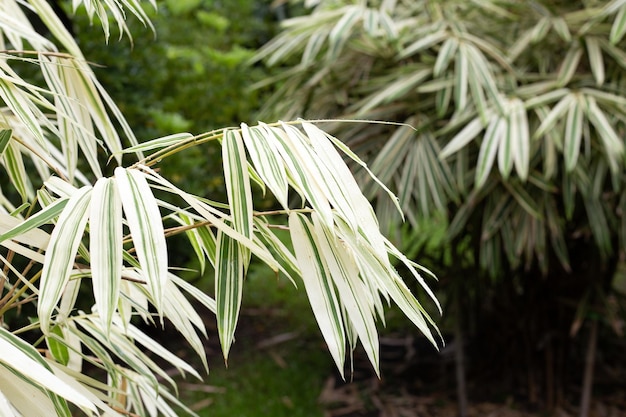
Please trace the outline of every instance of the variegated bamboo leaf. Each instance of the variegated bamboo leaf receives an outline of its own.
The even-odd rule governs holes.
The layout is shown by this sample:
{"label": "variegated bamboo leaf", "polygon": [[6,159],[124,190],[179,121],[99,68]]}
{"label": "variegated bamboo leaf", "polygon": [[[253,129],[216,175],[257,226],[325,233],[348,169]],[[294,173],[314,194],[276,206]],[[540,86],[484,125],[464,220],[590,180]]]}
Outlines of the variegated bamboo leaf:
{"label": "variegated bamboo leaf", "polygon": [[507,120],[501,117],[493,117],[486,130],[479,152],[475,177],[475,187],[480,188],[484,185],[493,165],[498,148],[507,129]]}
{"label": "variegated bamboo leaf", "polygon": [[313,227],[303,215],[293,212],[289,215],[289,225],[296,256],[301,272],[306,292],[314,314],[339,372],[343,375],[346,341],[342,315],[341,310],[331,278],[327,273],[327,269],[323,255],[319,250],[320,246]]}
{"label": "variegated bamboo leaf", "polygon": [[221,232],[218,232],[217,241],[217,254],[215,272],[215,290],[217,307],[216,311],[216,315],[218,326],[218,331],[225,361],[227,361],[230,348],[234,340],[234,336],[240,310],[242,296],[245,261],[241,252],[240,247],[235,240]]}
{"label": "variegated bamboo leaf", "polygon": [[288,193],[288,184],[284,166],[277,154],[278,151],[274,145],[272,140],[267,140],[262,130],[257,127],[250,128],[245,124],[241,124],[241,131],[243,139],[253,164],[259,175],[272,192],[283,208],[288,208],[288,203],[287,199]]}
{"label": "variegated bamboo leaf", "polygon": [[115,169],[115,178],[125,214],[141,268],[148,283],[148,288],[154,299],[156,309],[161,313],[165,293],[164,289],[168,280],[167,274],[168,270],[168,264],[167,249],[161,216],[156,200],[151,191],[144,174],[134,169],[126,169],[119,167]]}
{"label": "variegated bamboo leaf", "polygon": [[[224,135],[222,146],[225,181],[233,225],[234,229],[250,239],[252,238],[253,230],[252,195],[248,173],[247,161],[242,138],[239,131],[231,130],[227,130]],[[249,262],[250,254],[248,249],[244,246],[240,246],[242,260],[246,269]]]}
{"label": "variegated bamboo leaf", "polygon": [[79,245],[81,241],[88,218],[88,212],[91,196],[92,188],[87,186],[78,190],[70,198],[60,216],[56,226],[53,230],[45,256],[39,290],[39,297],[37,311],[42,331],[47,335],[51,326],[51,316],[69,279]]}
{"label": "variegated bamboo leaf", "polygon": [[122,202],[114,179],[101,178],[96,183],[93,189],[90,210],[90,248],[92,283],[95,301],[103,328],[110,329],[112,318],[117,306],[119,295],[119,284],[121,279],[122,267]]}
{"label": "variegated bamboo leaf", "polygon": [[580,150],[583,128],[583,105],[579,99],[570,104],[568,111],[565,127],[564,146],[564,158],[566,170],[570,172],[576,167]]}
{"label": "variegated bamboo leaf", "polygon": [[314,229],[318,250],[324,261],[325,273],[329,276],[337,289],[338,298],[345,309],[346,317],[360,339],[371,363],[379,375],[379,348],[378,335],[373,315],[375,311],[367,291],[359,277],[359,270],[348,247],[339,242],[334,232],[327,230],[325,225],[319,221],[317,216],[313,214]]}
{"label": "variegated bamboo leaf", "polygon": [[[19,376],[14,374],[8,381],[18,380],[36,386],[40,386],[45,390],[71,402],[86,410],[96,411],[94,404],[78,392],[67,385],[56,376],[54,374],[38,352],[28,343],[18,338],[1,327],[0,329],[0,362],[5,369],[13,370],[19,374]],[[57,403],[57,411],[61,411],[63,408],[67,409],[67,406],[63,407],[62,403]],[[63,401],[54,395],[49,398],[54,402]],[[6,393],[4,385],[1,389]],[[6,375],[1,380],[6,380]],[[69,415],[69,413],[63,413],[63,415]],[[49,414],[53,410],[48,410]]]}

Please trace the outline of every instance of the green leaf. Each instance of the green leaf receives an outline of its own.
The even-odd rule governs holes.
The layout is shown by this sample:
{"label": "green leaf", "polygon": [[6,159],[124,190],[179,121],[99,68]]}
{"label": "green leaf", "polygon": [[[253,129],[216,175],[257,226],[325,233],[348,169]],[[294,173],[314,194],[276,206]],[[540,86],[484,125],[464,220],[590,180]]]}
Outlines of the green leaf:
{"label": "green leaf", "polygon": [[[530,159],[530,139],[529,124],[526,111],[523,102],[518,99],[513,99],[511,106],[509,124],[509,128],[515,130],[512,139],[512,149],[517,175],[524,181],[528,178]],[[513,129],[511,125],[515,126]]]}
{"label": "green leaf", "polygon": [[448,38],[442,45],[440,49],[438,54],[437,59],[433,68],[433,77],[440,77],[447,68],[451,60],[455,54],[457,50],[459,42],[454,38]]}
{"label": "green leaf", "polygon": [[571,172],[575,168],[578,161],[582,136],[583,126],[583,106],[579,99],[571,103],[568,112],[565,126],[564,147],[564,153],[565,167],[568,172]]}
{"label": "green leaf", "polygon": [[457,134],[453,137],[443,149],[439,155],[439,159],[445,159],[462,149],[480,133],[484,128],[483,124],[480,118],[475,118],[469,123]]}
{"label": "green leaf", "polygon": [[614,45],[618,44],[626,33],[626,4],[622,5],[617,14],[613,23],[610,34],[610,43]]}
{"label": "green leaf", "polygon": [[218,331],[224,357],[227,362],[230,348],[234,340],[234,335],[239,315],[242,297],[245,262],[238,242],[221,232],[218,232],[217,239],[217,254],[215,272],[216,316],[218,327]]}
{"label": "green leaf", "polygon": [[320,245],[313,226],[304,216],[293,211],[289,217],[289,224],[293,245],[307,295],[319,327],[337,367],[343,377],[346,341],[345,332],[341,310],[332,282],[332,278],[328,275],[323,253],[319,251]]}
{"label": "green leaf", "polygon": [[369,289],[365,287],[359,276],[359,270],[349,248],[338,239],[334,231],[329,231],[324,224],[320,222],[318,217],[313,213],[314,230],[319,252],[325,261],[323,265],[327,276],[331,277],[338,293],[351,327],[353,327],[361,341],[370,361],[379,375],[379,346],[378,335],[373,315],[373,305],[371,305],[371,298],[368,293]]}
{"label": "green leaf", "polygon": [[103,328],[109,330],[111,326],[111,321],[118,302],[119,294],[119,286],[122,270],[122,202],[114,179],[101,178],[96,183],[93,189],[90,210],[90,249],[92,284],[96,306],[100,317]]}
{"label": "green leaf", "polygon": [[12,141],[7,146],[2,156],[2,160],[10,179],[11,183],[17,190],[22,198],[22,201],[25,202],[33,199],[34,193],[29,175],[28,176],[21,153],[19,143]]}
{"label": "green leaf", "polygon": [[597,38],[590,36],[586,36],[585,41],[587,49],[589,63],[594,77],[596,81],[596,86],[603,86],[605,79],[605,67],[600,45]]}
{"label": "green leaf", "polygon": [[593,124],[602,142],[612,171],[616,173],[619,168],[624,152],[624,142],[621,140],[604,113],[597,104],[596,100],[592,97],[587,96],[586,99],[587,103],[586,112],[590,122]]}
{"label": "green leaf", "polygon": [[578,67],[580,60],[582,56],[583,52],[582,48],[574,45],[568,51],[564,59],[561,64],[557,78],[557,87],[562,87],[566,85],[570,82]]}
{"label": "green leaf", "polygon": [[507,120],[501,117],[497,116],[492,119],[487,127],[479,152],[475,177],[475,187],[480,188],[484,185],[491,170],[491,168],[494,162],[497,150],[504,135],[507,130]]}
{"label": "green leaf", "polygon": [[51,234],[50,241],[45,256],[39,289],[39,299],[37,309],[37,313],[40,320],[40,326],[44,334],[48,335],[51,327],[51,316],[69,279],[79,245],[82,239],[84,230],[88,219],[88,210],[91,197],[92,187],[86,186],[74,192],[60,216],[56,226]]}
{"label": "green leaf", "polygon": [[130,232],[141,268],[143,274],[148,283],[148,289],[154,300],[158,312],[162,313],[163,299],[165,295],[164,289],[168,280],[167,274],[168,270],[168,262],[167,249],[161,215],[156,201],[148,184],[144,174],[134,169],[126,169],[119,167],[115,169],[115,178]]}
{"label": "green leaf", "polygon": [[224,135],[224,139],[222,145],[225,181],[234,229],[250,239],[252,236],[253,215],[252,210],[252,195],[248,173],[246,156],[243,144],[243,140],[239,132],[234,130],[227,130]]}
{"label": "green leaf", "polygon": [[[60,397],[72,402],[85,410],[97,411],[94,404],[78,392],[70,387],[56,376],[54,374],[38,352],[28,343],[18,338],[4,329],[0,327],[0,364],[7,368],[16,372],[7,381],[24,382],[32,385],[41,387],[47,391],[54,393]],[[58,408],[60,404],[56,406],[56,411],[60,411],[68,406]],[[56,414],[54,410],[48,410],[48,415],[52,415]],[[55,402],[61,400],[51,395],[51,399]],[[4,375],[0,380],[6,380],[7,375]],[[6,393],[4,385],[0,388]],[[22,411],[26,411],[31,408],[27,406],[26,410],[22,409]]]}
{"label": "green leaf", "polygon": [[400,54],[399,53],[399,58],[402,59],[415,54],[423,50],[431,47],[436,44],[437,44],[446,39],[449,35],[446,30],[442,29],[435,32],[425,36],[419,38],[420,39],[404,48]]}
{"label": "green leaf", "polygon": [[278,155],[278,151],[272,140],[268,140],[261,129],[257,127],[249,128],[246,124],[242,124],[241,127],[243,139],[253,164],[259,175],[284,209],[288,208],[288,185],[287,178],[284,166]]}
{"label": "green leaf", "polygon": [[0,157],[2,156],[9,143],[12,136],[12,129],[3,129],[1,130],[0,131]]}

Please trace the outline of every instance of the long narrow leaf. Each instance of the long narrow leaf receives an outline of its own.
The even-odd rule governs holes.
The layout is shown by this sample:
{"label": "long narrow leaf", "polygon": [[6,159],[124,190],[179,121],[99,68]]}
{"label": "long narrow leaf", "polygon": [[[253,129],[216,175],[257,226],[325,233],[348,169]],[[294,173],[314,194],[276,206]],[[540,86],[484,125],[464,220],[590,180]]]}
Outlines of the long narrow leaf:
{"label": "long narrow leaf", "polygon": [[217,307],[216,314],[219,335],[224,358],[227,362],[230,348],[234,340],[234,335],[239,315],[241,304],[243,286],[244,270],[245,266],[240,247],[235,240],[221,232],[218,232],[217,241],[217,253],[215,273],[215,290]]}
{"label": "long narrow leaf", "polygon": [[51,316],[64,288],[69,280],[74,261],[88,218],[88,210],[91,196],[92,188],[87,186],[75,192],[68,201],[51,235],[50,241],[45,256],[39,290],[39,299],[37,309],[38,316],[40,320],[40,326],[44,334],[48,334],[51,324]]}
{"label": "long narrow leaf", "polygon": [[318,251],[319,245],[313,227],[303,215],[293,212],[289,216],[289,224],[297,261],[302,273],[302,277],[308,298],[320,329],[339,372],[343,375],[343,367],[345,356],[346,338],[340,306],[331,279],[327,274],[323,255]]}
{"label": "long narrow leaf", "polygon": [[122,265],[122,203],[114,180],[102,178],[96,182],[93,190],[90,211],[90,245],[92,284],[96,306],[104,329],[110,329],[112,317],[117,305],[119,294],[119,284],[121,279]]}
{"label": "long narrow leaf", "polygon": [[161,314],[163,299],[165,295],[164,289],[167,282],[168,262],[167,249],[161,215],[157,203],[143,174],[134,169],[126,169],[119,167],[115,169],[115,177],[128,225],[142,270],[148,283],[148,288],[154,299],[157,309]]}

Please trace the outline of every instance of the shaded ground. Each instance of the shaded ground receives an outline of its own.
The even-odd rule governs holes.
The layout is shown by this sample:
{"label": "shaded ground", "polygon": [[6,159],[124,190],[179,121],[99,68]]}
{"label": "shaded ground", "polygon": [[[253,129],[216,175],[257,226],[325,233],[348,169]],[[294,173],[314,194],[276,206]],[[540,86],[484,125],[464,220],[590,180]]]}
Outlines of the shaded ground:
{"label": "shaded ground", "polygon": [[[381,337],[381,378],[376,377],[363,352],[355,352],[353,371],[346,369],[346,377],[351,381],[345,382],[339,377],[319,336],[306,334],[311,330],[302,326],[294,328],[289,326],[288,315],[280,309],[272,310],[244,309],[229,368],[224,368],[217,336],[213,337],[208,345],[212,373],[206,379],[208,385],[182,383],[181,390],[187,398],[186,402],[203,416],[225,416],[250,417],[260,416],[345,417],[456,417],[458,413],[455,396],[454,366],[450,349],[438,353],[426,342],[414,336],[389,335]],[[469,381],[470,397],[481,401],[469,403],[469,417],[578,417],[577,402],[567,403],[550,413],[534,411],[521,395],[513,394],[496,398],[487,398],[479,392],[483,385],[489,393],[496,392],[499,381]],[[626,383],[594,397],[590,417],[626,417]],[[209,333],[215,335],[215,328],[210,328]]]}
{"label": "shaded ground", "polygon": [[[229,367],[225,368],[213,315],[206,314],[208,335],[207,351],[211,371],[204,382],[180,381],[180,391],[184,401],[202,416],[219,417],[223,416],[248,417],[266,416],[279,417],[457,417],[454,353],[455,343],[448,338],[448,345],[439,353],[410,327],[395,326],[381,335],[381,379],[375,375],[363,352],[355,351],[353,369],[347,365],[345,382],[339,377],[315,324],[306,300],[287,286],[268,292],[264,284],[256,288],[254,283],[249,287],[229,360]],[[493,358],[480,358],[468,372],[469,417],[578,417],[579,381],[571,382],[561,406],[552,412],[539,412],[539,407],[529,404],[524,391],[511,392],[506,389],[503,380],[493,378],[494,372],[488,365]],[[596,371],[596,384],[590,417],[626,417],[626,371],[619,350],[626,351],[625,340],[611,344],[611,351],[600,349]],[[180,338],[170,334],[165,341],[171,350],[195,363],[186,348],[179,346]],[[582,375],[582,363],[571,363],[573,372]],[[600,347],[610,344],[600,341]]]}

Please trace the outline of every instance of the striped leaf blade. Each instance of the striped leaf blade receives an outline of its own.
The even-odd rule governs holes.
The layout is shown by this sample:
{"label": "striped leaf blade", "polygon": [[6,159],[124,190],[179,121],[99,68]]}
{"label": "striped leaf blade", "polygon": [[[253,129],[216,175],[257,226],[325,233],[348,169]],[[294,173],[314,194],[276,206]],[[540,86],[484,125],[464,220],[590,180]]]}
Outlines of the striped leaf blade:
{"label": "striped leaf blade", "polygon": [[248,173],[246,156],[243,144],[243,140],[239,131],[231,130],[227,130],[224,135],[224,139],[222,144],[224,171],[227,193],[234,229],[250,239],[252,235],[253,218],[252,207],[252,195]]}
{"label": "striped leaf blade", "polygon": [[475,118],[464,127],[460,132],[455,135],[441,151],[439,155],[439,159],[445,159],[461,150],[479,134],[484,128],[482,120],[479,118]]}
{"label": "striped leaf blade", "polygon": [[610,41],[612,45],[617,45],[621,40],[626,33],[626,4],[622,5],[617,14],[613,23],[610,34]]}
{"label": "striped leaf blade", "polygon": [[578,161],[583,131],[583,106],[579,99],[573,102],[572,102],[568,110],[565,127],[564,148],[564,158],[566,170],[569,172],[573,171]]}
{"label": "striped leaf blade", "polygon": [[148,289],[154,300],[157,311],[162,312],[163,299],[165,294],[164,289],[168,280],[167,274],[168,270],[168,262],[167,249],[161,215],[156,200],[151,191],[144,174],[134,169],[126,169],[119,167],[115,169],[115,178],[130,232],[141,268],[148,285]]}
{"label": "striped leaf blade", "polygon": [[219,336],[224,358],[227,362],[230,348],[234,340],[234,335],[240,310],[242,296],[244,272],[245,267],[243,255],[237,241],[233,239],[221,232],[218,232],[217,241],[217,252],[215,272],[215,284],[216,314]]}
{"label": "striped leaf blade", "polygon": [[617,134],[608,120],[604,112],[598,106],[595,98],[587,96],[586,99],[587,103],[586,112],[590,122],[593,124],[599,136],[604,147],[612,171],[617,172],[619,165],[624,153],[624,144]]}
{"label": "striped leaf blade", "polygon": [[475,177],[475,188],[481,188],[485,183],[493,165],[498,148],[501,144],[502,139],[507,129],[507,120],[496,115],[490,122],[486,130],[479,152]]}
{"label": "striped leaf blade", "polygon": [[2,156],[4,152],[12,137],[12,129],[3,129],[1,130],[0,131],[0,157]]}
{"label": "striped leaf blade", "polygon": [[359,270],[348,247],[339,241],[335,233],[328,230],[326,226],[320,222],[318,216],[313,214],[314,231],[319,245],[318,249],[325,262],[327,276],[332,278],[343,307],[344,307],[347,318],[359,337],[371,363],[379,376],[379,344],[378,335],[374,318],[374,309],[371,298],[368,294],[368,290],[359,277]]}
{"label": "striped leaf blade", "polygon": [[111,321],[117,305],[120,291],[119,287],[122,270],[122,203],[114,179],[101,178],[96,183],[93,189],[90,210],[90,247],[92,284],[96,306],[100,317],[103,328],[109,330],[111,326]]}
{"label": "striped leaf blade", "polygon": [[512,103],[509,125],[515,124],[516,133],[514,136],[512,151],[514,156],[514,160],[516,171],[519,177],[524,181],[528,178],[530,159],[530,135],[529,124],[527,114],[522,101],[518,99],[514,99]]}
{"label": "striped leaf blade", "polygon": [[596,81],[596,86],[603,86],[605,79],[605,66],[604,61],[601,50],[597,37],[587,36],[585,38],[585,42],[587,49],[588,58],[592,73]]}
{"label": "striped leaf blade", "polygon": [[262,129],[255,127],[251,128],[242,123],[241,127],[243,139],[253,164],[259,175],[274,195],[283,208],[288,208],[288,185],[287,178],[284,166],[282,162],[278,157],[277,150],[272,141],[266,139]]}
{"label": "striped leaf blade", "polygon": [[86,186],[74,192],[60,216],[56,226],[52,232],[46,253],[40,283],[37,311],[42,331],[47,335],[51,326],[51,316],[69,279],[77,251],[81,241],[88,218],[88,211],[91,197],[92,187]]}
{"label": "striped leaf blade", "polygon": [[34,193],[32,185],[30,181],[30,177],[27,173],[23,158],[21,153],[19,144],[16,142],[10,142],[6,148],[2,156],[2,160],[12,185],[16,188],[21,197],[23,202],[25,202],[33,199]]}
{"label": "striped leaf blade", "polygon": [[306,293],[312,308],[316,320],[339,372],[343,375],[343,366],[345,358],[346,340],[345,332],[341,310],[332,282],[332,278],[327,274],[323,254],[319,252],[320,245],[315,233],[313,225],[301,214],[292,211],[289,217],[289,227],[297,261],[301,271]]}
{"label": "striped leaf blade", "polygon": [[[34,385],[38,385],[50,393],[56,394],[50,396],[57,411],[61,411],[63,415],[70,415],[62,411],[68,407],[63,405],[61,398],[65,399],[86,410],[96,411],[96,407],[86,398],[80,393],[70,387],[55,375],[40,355],[30,344],[15,336],[3,328],[0,328],[0,363],[5,367],[15,371],[20,374],[13,374],[7,381],[13,381],[16,377],[23,382]],[[48,410],[50,416],[56,413],[52,410]]]}

